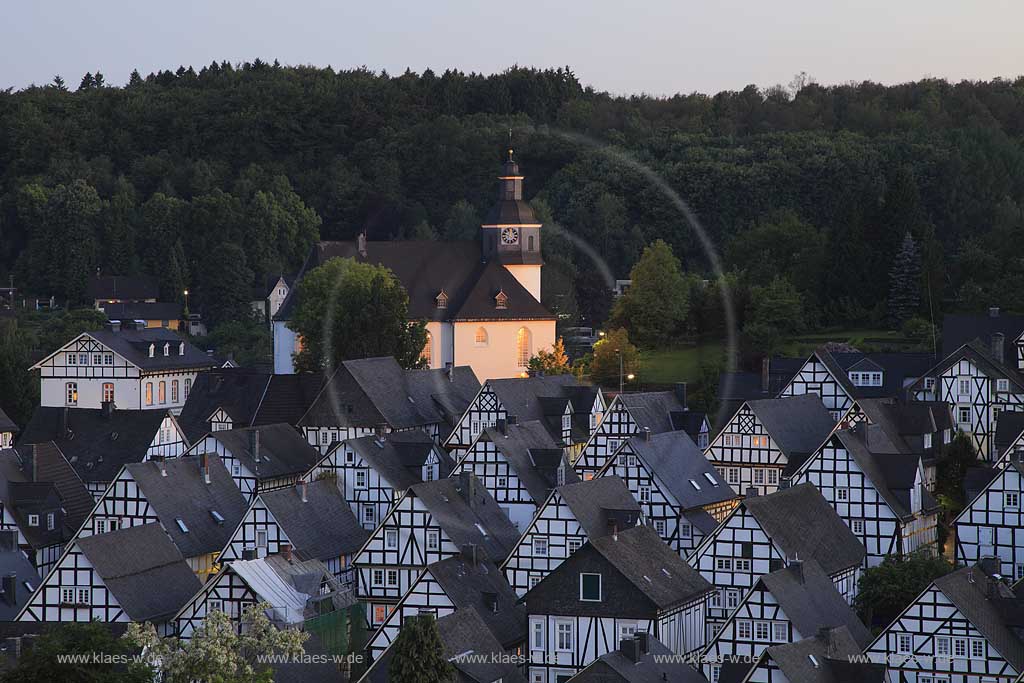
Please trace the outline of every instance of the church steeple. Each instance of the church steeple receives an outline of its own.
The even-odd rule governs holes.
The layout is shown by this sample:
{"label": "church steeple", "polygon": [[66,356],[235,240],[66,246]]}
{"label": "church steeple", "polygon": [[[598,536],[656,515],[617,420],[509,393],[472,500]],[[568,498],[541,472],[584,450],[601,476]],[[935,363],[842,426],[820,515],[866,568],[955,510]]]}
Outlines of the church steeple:
{"label": "church steeple", "polygon": [[482,253],[484,260],[496,259],[505,266],[520,264],[540,265],[540,224],[528,203],[523,200],[523,176],[520,171],[511,142],[511,130],[510,137],[498,180],[498,197],[481,226]]}

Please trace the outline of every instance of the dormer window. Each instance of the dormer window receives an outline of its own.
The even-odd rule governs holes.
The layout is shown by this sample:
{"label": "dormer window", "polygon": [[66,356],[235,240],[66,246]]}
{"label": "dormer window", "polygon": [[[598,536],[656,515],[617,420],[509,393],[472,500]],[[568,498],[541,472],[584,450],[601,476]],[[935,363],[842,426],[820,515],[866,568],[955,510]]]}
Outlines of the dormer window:
{"label": "dormer window", "polygon": [[170,353],[170,347],[169,343],[165,343],[163,347],[163,356],[165,357],[169,357]]}
{"label": "dormer window", "polygon": [[184,341],[179,343],[178,354],[180,356],[184,356],[185,354],[185,345]]}
{"label": "dormer window", "polygon": [[849,379],[855,386],[862,387],[878,387],[882,386],[882,372],[878,371],[862,371],[860,372],[854,371],[849,373]]}
{"label": "dormer window", "polygon": [[446,292],[442,289],[436,297],[436,309],[446,309],[448,306],[448,296]]}
{"label": "dormer window", "polygon": [[155,344],[151,343],[149,346],[148,353],[149,357],[152,358],[155,356]]}
{"label": "dormer window", "polygon": [[496,309],[501,310],[506,310],[508,307],[508,297],[503,291],[499,291],[499,293],[495,297],[495,303]]}

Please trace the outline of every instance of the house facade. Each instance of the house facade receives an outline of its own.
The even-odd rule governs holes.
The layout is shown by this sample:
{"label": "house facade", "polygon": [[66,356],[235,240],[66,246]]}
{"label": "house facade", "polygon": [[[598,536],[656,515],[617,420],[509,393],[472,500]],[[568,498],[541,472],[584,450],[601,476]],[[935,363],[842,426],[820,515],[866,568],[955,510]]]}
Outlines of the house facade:
{"label": "house facade", "polygon": [[1024,517],[1021,512],[1021,501],[1024,496],[1024,469],[1017,453],[1010,452],[1001,462],[1004,466],[998,469],[996,475],[978,496],[970,500],[954,521],[956,532],[956,558],[958,563],[971,566],[987,558],[997,558],[1000,566],[999,573],[1016,581],[1024,579]]}

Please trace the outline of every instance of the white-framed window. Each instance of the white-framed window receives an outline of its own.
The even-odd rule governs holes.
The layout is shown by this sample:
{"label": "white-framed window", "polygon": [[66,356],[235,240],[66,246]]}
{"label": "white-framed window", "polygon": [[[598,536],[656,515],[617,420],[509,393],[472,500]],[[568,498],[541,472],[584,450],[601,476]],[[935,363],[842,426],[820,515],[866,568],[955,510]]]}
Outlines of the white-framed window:
{"label": "white-framed window", "polygon": [[531,627],[530,631],[531,635],[531,649],[536,650],[542,650],[546,649],[545,628],[545,620],[535,618],[531,620]]}
{"label": "white-framed window", "polygon": [[75,406],[78,402],[78,386],[76,382],[68,382],[66,385],[66,404],[70,406]]}
{"label": "white-framed window", "polygon": [[355,464],[355,455],[354,451],[346,449],[344,455],[344,460],[346,464]]}
{"label": "white-framed window", "polygon": [[851,531],[856,535],[863,535],[864,531],[864,520],[859,519],[851,520]]}
{"label": "white-framed window", "polygon": [[52,531],[55,529],[55,513],[49,512],[47,515],[47,530]]}
{"label": "white-framed window", "polygon": [[664,538],[666,531],[666,527],[665,520],[659,520],[654,520],[654,528],[656,532],[660,537]]}
{"label": "white-framed window", "polygon": [[709,602],[709,607],[717,609],[721,609],[723,604],[724,589],[720,589],[712,593]]}
{"label": "white-framed window", "polygon": [[936,381],[934,377],[928,377],[924,379],[924,389],[927,391],[933,391],[935,387]]}
{"label": "white-framed window", "polygon": [[368,474],[367,470],[363,469],[357,469],[355,472],[355,477],[354,488],[356,489],[363,490],[367,489],[367,484]]}
{"label": "white-framed window", "polygon": [[398,533],[397,529],[386,529],[384,534],[385,538],[385,549],[393,550],[398,548]]}
{"label": "white-framed window", "polygon": [[102,354],[98,353],[94,353],[92,357],[92,362],[93,364],[98,366],[102,364]]}
{"label": "white-framed window", "polygon": [[719,557],[721,558],[716,558],[716,570],[721,571],[731,571],[732,567],[732,562],[731,558],[723,558]]}
{"label": "white-framed window", "polygon": [[970,640],[971,646],[971,657],[975,659],[980,659],[985,657],[985,641],[982,639],[974,638]]}
{"label": "white-framed window", "polygon": [[145,403],[149,406],[153,405],[154,394],[153,393],[153,383],[148,381],[145,385]]}
{"label": "white-framed window", "polygon": [[438,551],[440,544],[440,532],[435,529],[428,529],[426,532],[426,549],[429,551]]}
{"label": "white-framed window", "polygon": [[[609,453],[613,453],[617,451],[620,445],[620,440],[618,439],[609,438],[607,441],[607,448]],[[635,459],[634,462],[635,465]]]}
{"label": "white-framed window", "polygon": [[935,639],[935,656],[947,658],[951,656],[951,644],[949,636],[937,636]]}
{"label": "white-framed window", "polygon": [[538,584],[539,584],[542,579],[541,575],[534,574],[530,574],[528,581],[529,589],[531,590]]}
{"label": "white-framed window", "polygon": [[770,637],[770,622],[764,621],[756,621],[754,625],[755,634],[754,635],[755,639],[759,641],[768,641]]}
{"label": "white-framed window", "polygon": [[1014,580],[1017,581],[1024,579],[1024,563],[1017,563],[1014,568]]}
{"label": "white-framed window", "polygon": [[723,434],[723,446],[728,447],[734,447],[734,436],[731,434]]}
{"label": "white-framed window", "polygon": [[374,587],[383,587],[385,578],[384,577],[384,569],[373,569],[371,573],[371,585]]}
{"label": "white-framed window", "polygon": [[901,654],[910,654],[912,651],[912,646],[913,642],[912,635],[907,633],[901,633],[897,635],[897,652]]}
{"label": "white-framed window", "polygon": [[488,342],[488,336],[487,332],[485,328],[481,326],[476,329],[474,338],[474,342],[476,346],[486,346]]}
{"label": "white-framed window", "polygon": [[114,383],[102,383],[102,398],[103,402],[113,403],[115,399],[115,387]]}
{"label": "white-framed window", "polygon": [[113,353],[105,353],[103,359],[104,365],[108,366],[112,366],[113,364],[114,357]]}
{"label": "white-framed window", "polygon": [[268,534],[267,530],[262,529],[256,531],[256,548],[267,548],[268,544]]}
{"label": "white-framed window", "polygon": [[650,486],[639,486],[639,502],[650,502],[651,498],[651,490]]}
{"label": "white-framed window", "polygon": [[387,587],[397,587],[399,584],[399,574],[397,569],[386,569],[386,581]]}
{"label": "white-framed window", "polygon": [[734,566],[734,570],[740,572],[750,572],[752,567],[752,562],[750,559],[740,558],[736,558],[733,562]]}
{"label": "white-framed window", "polygon": [[531,337],[530,332],[527,328],[523,327],[517,331],[516,342],[517,349],[516,351],[517,363],[519,367],[528,367],[531,355]]}
{"label": "white-framed window", "polygon": [[692,525],[688,522],[679,522],[679,535],[681,539],[692,539]]}
{"label": "white-framed window", "polygon": [[567,431],[571,430],[571,415],[563,415],[562,420],[562,430]]}
{"label": "white-framed window", "polygon": [[89,365],[89,355],[86,353],[79,353],[79,365]]}
{"label": "white-framed window", "polygon": [[733,589],[728,589],[726,592],[726,608],[729,610],[733,610],[738,606],[740,599],[740,594],[739,590]]}
{"label": "white-framed window", "polygon": [[772,622],[772,641],[774,642],[783,643],[788,642],[789,635],[788,634],[788,626],[787,622],[781,621]]}
{"label": "white-framed window", "polygon": [[548,543],[546,538],[537,535],[533,540],[533,556],[544,557],[548,556]]}
{"label": "white-framed window", "polygon": [[184,380],[183,389],[184,389],[183,393],[183,397],[186,401],[188,399],[192,382],[192,380],[187,378]]}
{"label": "white-framed window", "polygon": [[751,640],[753,635],[752,626],[752,622],[748,620],[736,620],[736,634],[738,639],[747,641]]}
{"label": "white-framed window", "polygon": [[629,467],[637,467],[637,456],[632,453],[627,453],[623,455],[623,462],[624,466]]}
{"label": "white-framed window", "polygon": [[763,485],[765,482],[765,470],[760,468],[755,468],[753,471],[753,483],[756,485]]}
{"label": "white-framed window", "polygon": [[1000,393],[1009,393],[1009,380],[1004,378],[1000,378],[996,380],[996,391]]}
{"label": "white-framed window", "polygon": [[556,624],[556,651],[561,652],[574,652],[573,639],[573,623],[570,621],[558,621]]}
{"label": "white-framed window", "polygon": [[731,485],[737,485],[741,483],[740,474],[740,469],[735,467],[726,468],[726,476],[727,482]]}
{"label": "white-framed window", "polygon": [[217,599],[209,599],[207,605],[207,615],[215,611],[224,613],[223,604],[223,600]]}
{"label": "white-framed window", "polygon": [[582,545],[582,539],[578,538],[569,538],[567,542],[568,553],[571,555],[580,549]]}
{"label": "white-framed window", "polygon": [[637,624],[634,622],[619,622],[618,629],[619,638],[617,642],[621,642],[623,640],[630,639],[634,637],[637,631]]}
{"label": "white-framed window", "polygon": [[158,393],[159,401],[162,405],[166,403],[166,382],[161,380],[158,384]]}
{"label": "white-framed window", "polygon": [[958,424],[963,425],[970,426],[971,422],[971,415],[970,408],[966,406],[960,406],[957,408]]}
{"label": "white-framed window", "polygon": [[963,638],[955,638],[953,641],[953,655],[957,658],[966,658],[967,654],[967,639]]}
{"label": "white-framed window", "polygon": [[923,445],[924,449],[928,449],[932,448],[933,442],[933,438],[931,433],[925,433],[923,436]]}
{"label": "white-framed window", "polygon": [[769,485],[778,485],[779,481],[779,469],[767,469],[767,481]]}
{"label": "white-framed window", "polygon": [[602,575],[594,573],[581,573],[579,581],[579,593],[581,601],[598,602],[602,601]]}
{"label": "white-framed window", "polygon": [[497,488],[502,489],[507,488],[508,483],[507,481],[507,477],[501,476],[497,478]]}
{"label": "white-framed window", "polygon": [[74,353],[67,353],[67,365],[77,365],[77,355]]}
{"label": "white-framed window", "polygon": [[958,378],[957,384],[958,388],[958,395],[962,397],[969,397],[971,392],[970,391],[970,378]]}
{"label": "white-framed window", "polygon": [[171,381],[171,402],[176,403],[179,401],[179,381],[175,379]]}
{"label": "white-framed window", "polygon": [[38,527],[40,524],[40,516],[37,514],[28,514],[28,525],[31,527]]}
{"label": "white-framed window", "polygon": [[849,502],[849,488],[836,488],[836,498],[837,502]]}
{"label": "white-framed window", "polygon": [[756,448],[765,448],[769,447],[769,438],[766,436],[753,436],[751,439],[751,445]]}
{"label": "white-framed window", "polygon": [[375,507],[371,504],[364,504],[362,508],[362,517],[364,524],[371,524],[371,525],[375,523]]}

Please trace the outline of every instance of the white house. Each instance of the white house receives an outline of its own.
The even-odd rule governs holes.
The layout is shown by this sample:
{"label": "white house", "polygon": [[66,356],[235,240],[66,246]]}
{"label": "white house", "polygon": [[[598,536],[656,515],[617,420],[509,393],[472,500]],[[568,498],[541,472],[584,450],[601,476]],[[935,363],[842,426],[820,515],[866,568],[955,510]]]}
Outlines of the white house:
{"label": "white house", "polygon": [[956,560],[969,567],[986,558],[996,558],[1000,565],[1000,573],[1016,581],[1024,578],[1024,518],[1022,514],[1021,501],[1024,496],[1024,470],[1018,453],[1010,451],[1000,462],[1001,467],[996,467],[996,475],[974,499],[970,500],[954,521],[956,532]]}

